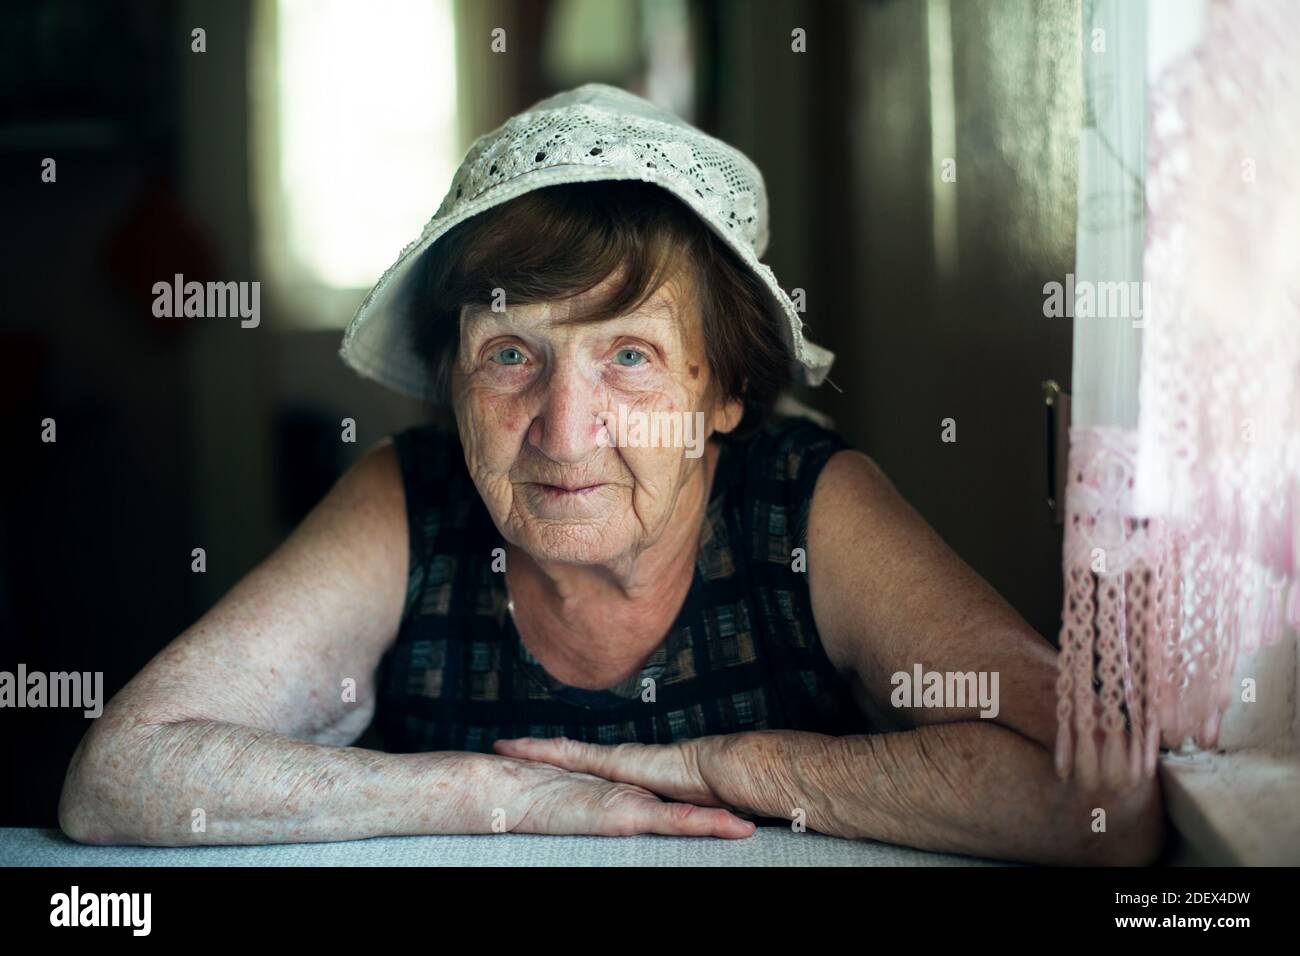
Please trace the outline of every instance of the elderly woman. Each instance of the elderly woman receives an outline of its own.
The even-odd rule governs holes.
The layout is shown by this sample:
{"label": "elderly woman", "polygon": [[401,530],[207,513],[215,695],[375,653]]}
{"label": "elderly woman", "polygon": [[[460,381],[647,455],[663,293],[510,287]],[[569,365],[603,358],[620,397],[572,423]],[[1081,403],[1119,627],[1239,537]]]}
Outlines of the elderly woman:
{"label": "elderly woman", "polygon": [[[743,155],[626,92],[591,84],[540,103],[472,146],[437,216],[365,300],[342,349],[352,366],[390,386],[451,405],[456,428],[414,427],[368,451],[282,546],[119,692],[73,756],[60,808],[61,826],[77,841],[160,844],[293,842],[436,833],[660,834],[746,838],[759,817],[835,835],[987,856],[1042,861],[1146,862],[1158,852],[1163,828],[1157,787],[1085,792],[1053,771],[1055,652],[997,594],[942,543],[869,460],[812,420],[773,413],[793,370],[814,385],[824,379],[831,355],[804,340],[798,314],[759,257],[767,241],[762,176]],[[952,699],[950,674],[977,675],[993,699]],[[388,752],[349,747],[376,720]],[[940,681],[904,687],[924,671]]]}

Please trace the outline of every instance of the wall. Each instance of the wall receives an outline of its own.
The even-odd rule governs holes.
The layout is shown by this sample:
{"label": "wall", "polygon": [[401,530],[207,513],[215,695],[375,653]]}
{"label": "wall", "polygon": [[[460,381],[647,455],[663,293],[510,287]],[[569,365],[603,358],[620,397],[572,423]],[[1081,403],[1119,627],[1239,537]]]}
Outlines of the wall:
{"label": "wall", "polygon": [[[802,4],[778,0],[762,4],[724,3],[724,57],[736,72],[719,113],[723,133],[757,160],[772,188],[773,243],[768,259],[784,285],[808,291],[808,335],[838,352],[830,378],[843,392],[824,387],[806,398],[833,414],[838,429],[879,463],[924,517],[1042,633],[1055,642],[1061,601],[1060,532],[1046,508],[1046,458],[1040,382],[1051,377],[1069,388],[1071,334],[1069,320],[1044,319],[1042,285],[1073,270],[1077,140],[1081,116],[1078,0],[1023,4],[985,0]],[[936,182],[936,168],[951,148],[957,182]],[[790,30],[807,30],[808,53],[790,52]],[[941,442],[941,420],[956,419],[956,443]]]}

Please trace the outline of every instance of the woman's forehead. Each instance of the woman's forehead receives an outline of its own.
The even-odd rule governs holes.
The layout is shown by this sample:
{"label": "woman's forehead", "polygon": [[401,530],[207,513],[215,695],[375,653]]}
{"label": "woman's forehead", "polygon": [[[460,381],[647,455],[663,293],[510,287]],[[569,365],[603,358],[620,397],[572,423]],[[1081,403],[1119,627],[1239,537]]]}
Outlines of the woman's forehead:
{"label": "woman's forehead", "polygon": [[599,304],[608,294],[610,280],[606,280],[592,289],[568,300],[510,305],[507,298],[498,309],[490,304],[470,304],[462,308],[462,330],[466,332],[503,329],[542,331],[576,325],[590,325],[604,327],[654,328],[679,334],[693,330],[699,318],[694,314],[693,297],[686,294],[680,282],[666,281],[634,309],[620,316],[600,315]]}

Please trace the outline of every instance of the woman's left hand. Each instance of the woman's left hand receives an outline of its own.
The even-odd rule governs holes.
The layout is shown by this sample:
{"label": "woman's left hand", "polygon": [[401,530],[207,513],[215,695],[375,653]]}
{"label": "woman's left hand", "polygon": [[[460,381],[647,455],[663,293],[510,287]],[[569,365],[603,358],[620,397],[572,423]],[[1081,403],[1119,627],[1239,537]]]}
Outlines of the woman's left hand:
{"label": "woman's left hand", "polygon": [[591,774],[615,782],[627,783],[642,787],[670,800],[710,807],[731,807],[721,799],[710,779],[716,780],[720,756],[727,738],[720,735],[681,741],[665,745],[649,745],[637,743],[610,745],[591,744],[566,738],[525,738],[496,740],[493,748],[498,755],[547,763],[571,771]]}

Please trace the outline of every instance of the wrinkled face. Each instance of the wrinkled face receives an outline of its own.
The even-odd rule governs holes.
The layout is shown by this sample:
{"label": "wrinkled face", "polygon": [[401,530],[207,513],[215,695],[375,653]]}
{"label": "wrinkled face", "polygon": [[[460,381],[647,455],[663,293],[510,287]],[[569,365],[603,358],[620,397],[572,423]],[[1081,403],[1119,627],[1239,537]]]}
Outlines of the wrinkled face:
{"label": "wrinkled face", "polygon": [[704,444],[710,434],[736,427],[743,407],[736,400],[715,404],[708,400],[710,380],[697,308],[678,282],[667,282],[636,311],[616,318],[578,323],[571,321],[614,277],[584,295],[564,302],[515,306],[498,313],[483,305],[462,309],[459,349],[452,380],[453,400],[468,469],[502,536],[538,560],[616,566],[634,559],[665,534],[683,489],[705,477]]}

